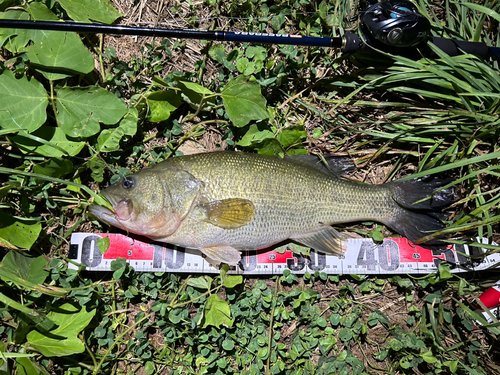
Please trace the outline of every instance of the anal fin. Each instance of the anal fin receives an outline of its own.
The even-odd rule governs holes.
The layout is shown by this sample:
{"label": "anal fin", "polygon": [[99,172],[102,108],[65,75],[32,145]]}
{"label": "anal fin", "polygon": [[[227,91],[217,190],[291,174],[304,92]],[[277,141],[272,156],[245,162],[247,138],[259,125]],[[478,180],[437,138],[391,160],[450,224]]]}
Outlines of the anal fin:
{"label": "anal fin", "polygon": [[342,248],[343,239],[342,235],[332,227],[328,226],[318,231],[304,236],[291,238],[291,239],[304,245],[312,248],[320,252],[328,254],[339,255],[343,255],[343,246]]}
{"label": "anal fin", "polygon": [[199,249],[212,260],[220,262],[225,263],[232,266],[236,266],[241,259],[241,255],[239,251],[234,248],[230,246],[226,246],[222,245],[223,246],[217,246],[207,247]]}

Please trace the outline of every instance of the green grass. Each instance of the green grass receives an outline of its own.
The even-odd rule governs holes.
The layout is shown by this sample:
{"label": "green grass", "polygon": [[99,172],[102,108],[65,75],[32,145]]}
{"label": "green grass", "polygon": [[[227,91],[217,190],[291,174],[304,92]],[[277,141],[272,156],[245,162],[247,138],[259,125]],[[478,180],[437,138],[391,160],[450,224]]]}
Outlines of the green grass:
{"label": "green grass", "polygon": [[[123,176],[182,153],[187,142],[194,140],[211,149],[223,148],[279,155],[312,152],[350,154],[358,167],[357,175],[380,182],[435,174],[452,176],[459,198],[452,208],[447,233],[470,245],[479,237],[487,238],[489,251],[498,252],[499,229],[500,85],[498,61],[491,64],[472,56],[448,57],[437,49],[438,59],[411,60],[396,56],[365,59],[352,60],[331,49],[230,44],[167,40],[141,41],[139,51],[127,56],[122,45],[101,37],[1,31],[2,60],[0,66],[0,242],[3,258],[0,268],[0,374],[247,374],[432,374],[488,374],[498,372],[498,321],[475,328],[474,319],[482,319],[471,306],[483,289],[496,282],[495,269],[474,275],[452,275],[444,263],[437,273],[421,278],[402,276],[329,276],[323,273],[244,279],[222,273],[218,276],[135,273],[122,259],[112,263],[112,272],[94,273],[67,269],[68,241],[72,232],[109,230],[86,215],[86,207],[98,197],[99,190]],[[273,3],[256,1],[176,4],[168,10],[180,27],[338,36],[356,30],[357,2],[279,1]],[[472,3],[448,1],[433,3],[423,0],[416,5],[431,21],[433,35],[498,45],[499,3],[493,2]],[[63,19],[84,20],[87,15],[66,2],[3,2],[2,9],[6,18]],[[119,16],[105,7],[90,18],[109,24]],[[94,0],[80,0],[97,10]],[[254,115],[242,120],[241,113]]]}

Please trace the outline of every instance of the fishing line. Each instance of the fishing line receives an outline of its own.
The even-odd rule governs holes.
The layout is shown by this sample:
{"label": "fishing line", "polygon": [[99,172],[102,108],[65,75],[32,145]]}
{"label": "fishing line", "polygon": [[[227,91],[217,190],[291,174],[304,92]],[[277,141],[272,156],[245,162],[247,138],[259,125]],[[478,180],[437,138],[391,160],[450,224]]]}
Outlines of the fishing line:
{"label": "fishing line", "polygon": [[[198,16],[192,16],[194,21],[207,21],[223,19],[234,20],[258,20],[267,21],[270,19],[280,17],[281,15],[285,16],[310,15],[316,14],[321,15],[319,14],[330,15],[335,15],[335,13],[325,12],[291,12],[289,13],[282,13],[279,15],[274,15],[254,17],[241,17],[221,16],[215,17],[195,18]],[[184,18],[182,21],[188,23]],[[187,20],[190,17],[186,17]],[[176,21],[180,21],[177,18]]]}

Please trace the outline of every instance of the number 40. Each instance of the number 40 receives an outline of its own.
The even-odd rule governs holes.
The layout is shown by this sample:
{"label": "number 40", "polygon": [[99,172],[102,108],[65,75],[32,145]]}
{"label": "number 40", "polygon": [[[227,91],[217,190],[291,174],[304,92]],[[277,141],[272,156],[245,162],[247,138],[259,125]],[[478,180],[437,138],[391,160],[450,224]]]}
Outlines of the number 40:
{"label": "number 40", "polygon": [[[367,270],[375,271],[378,264],[384,271],[394,271],[400,266],[400,257],[399,248],[396,242],[391,240],[385,240],[381,245],[376,245],[370,242],[363,242],[360,249],[357,259],[357,264],[361,266],[365,266]],[[378,256],[378,262],[376,259],[376,253]]]}

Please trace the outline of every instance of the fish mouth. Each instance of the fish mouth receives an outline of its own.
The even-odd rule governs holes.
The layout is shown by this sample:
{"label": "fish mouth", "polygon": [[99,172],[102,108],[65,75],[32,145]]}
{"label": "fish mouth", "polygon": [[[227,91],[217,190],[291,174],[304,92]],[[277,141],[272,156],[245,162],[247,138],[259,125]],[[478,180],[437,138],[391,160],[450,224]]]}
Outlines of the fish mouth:
{"label": "fish mouth", "polygon": [[112,211],[105,207],[95,204],[91,204],[89,208],[90,213],[99,219],[99,220],[108,224],[119,228],[127,231],[127,229],[121,221],[119,221],[118,217],[115,212]]}

